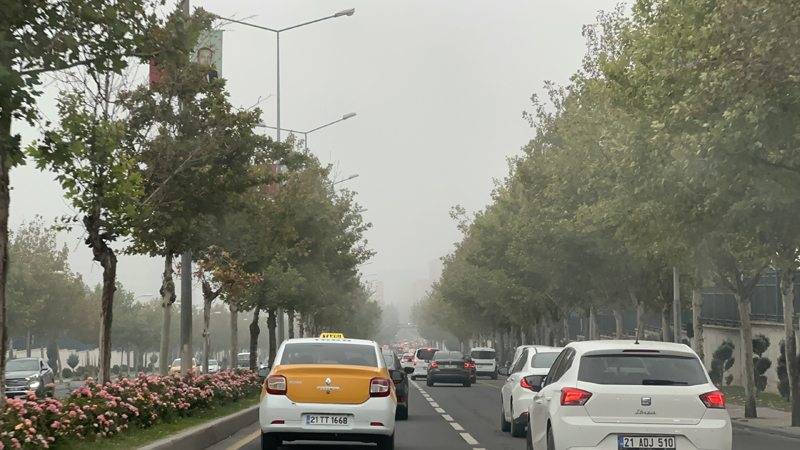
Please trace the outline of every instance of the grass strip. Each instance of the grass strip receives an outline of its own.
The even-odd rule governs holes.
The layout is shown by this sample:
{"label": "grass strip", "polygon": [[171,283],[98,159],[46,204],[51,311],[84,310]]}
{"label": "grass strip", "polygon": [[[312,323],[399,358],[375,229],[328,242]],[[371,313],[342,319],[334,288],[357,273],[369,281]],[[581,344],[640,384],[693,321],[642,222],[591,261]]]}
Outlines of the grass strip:
{"label": "grass strip", "polygon": [[201,425],[246,409],[259,403],[259,396],[249,399],[245,399],[217,408],[199,411],[195,415],[182,418],[173,423],[164,423],[145,429],[130,429],[109,438],[99,438],[94,441],[78,440],[71,440],[56,443],[51,448],[55,450],[104,450],[108,449],[121,450],[134,450],[157,441],[174,435],[196,426]]}
{"label": "grass strip", "polygon": [[[765,407],[787,412],[791,412],[791,404],[788,402],[780,395],[771,393],[762,392],[757,394],[756,399],[757,407]],[[741,386],[725,386],[719,389],[725,394],[726,403],[738,405],[745,405],[745,399],[744,388]]]}

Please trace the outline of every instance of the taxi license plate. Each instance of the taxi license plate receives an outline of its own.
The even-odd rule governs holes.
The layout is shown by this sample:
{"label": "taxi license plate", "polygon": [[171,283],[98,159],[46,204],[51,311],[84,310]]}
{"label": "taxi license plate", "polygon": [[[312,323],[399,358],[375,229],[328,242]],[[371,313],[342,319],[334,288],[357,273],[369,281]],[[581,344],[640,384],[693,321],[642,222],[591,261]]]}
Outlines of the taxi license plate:
{"label": "taxi license plate", "polygon": [[656,449],[657,450],[674,450],[676,446],[674,437],[642,437],[636,436],[632,437],[620,436],[618,438],[619,443],[618,448],[621,450],[625,449],[644,450]]}
{"label": "taxi license plate", "polygon": [[306,425],[313,425],[336,426],[346,426],[350,423],[350,419],[348,415],[339,415],[317,414],[305,414],[305,421]]}

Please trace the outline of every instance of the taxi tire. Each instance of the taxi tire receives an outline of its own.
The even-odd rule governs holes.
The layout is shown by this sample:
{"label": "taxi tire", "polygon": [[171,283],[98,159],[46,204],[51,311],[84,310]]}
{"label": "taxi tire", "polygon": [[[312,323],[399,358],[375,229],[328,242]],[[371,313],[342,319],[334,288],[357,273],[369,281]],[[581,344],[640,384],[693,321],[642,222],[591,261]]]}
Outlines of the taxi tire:
{"label": "taxi tire", "polygon": [[261,436],[261,450],[277,450],[282,444],[282,440],[273,435],[262,433]]}
{"label": "taxi tire", "polygon": [[395,439],[394,433],[390,436],[379,436],[376,442],[378,450],[394,450],[395,446]]}

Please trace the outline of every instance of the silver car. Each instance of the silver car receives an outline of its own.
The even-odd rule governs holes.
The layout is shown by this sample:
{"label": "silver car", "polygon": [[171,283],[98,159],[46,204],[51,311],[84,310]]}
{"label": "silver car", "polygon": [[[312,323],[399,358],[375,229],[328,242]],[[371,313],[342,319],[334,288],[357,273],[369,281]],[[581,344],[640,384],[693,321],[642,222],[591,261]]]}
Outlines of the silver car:
{"label": "silver car", "polygon": [[24,396],[29,392],[35,392],[37,396],[45,396],[52,397],[55,389],[51,386],[54,382],[54,373],[45,360],[41,358],[21,358],[8,361],[6,365],[5,377],[6,383],[6,396],[11,397]]}
{"label": "silver car", "polygon": [[208,372],[209,374],[213,374],[219,372],[220,368],[220,366],[217,360],[209,359],[208,362]]}

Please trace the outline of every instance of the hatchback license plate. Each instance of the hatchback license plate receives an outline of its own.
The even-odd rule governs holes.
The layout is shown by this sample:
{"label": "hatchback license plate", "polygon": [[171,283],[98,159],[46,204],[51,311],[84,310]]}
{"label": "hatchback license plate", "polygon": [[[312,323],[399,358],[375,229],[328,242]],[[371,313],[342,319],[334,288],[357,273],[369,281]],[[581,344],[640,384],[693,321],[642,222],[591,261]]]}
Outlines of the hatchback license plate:
{"label": "hatchback license plate", "polygon": [[619,450],[627,449],[642,450],[648,449],[665,450],[674,450],[676,447],[674,437],[650,437],[632,436],[634,437],[619,436]]}
{"label": "hatchback license plate", "polygon": [[340,426],[347,426],[349,423],[349,416],[345,415],[335,415],[313,414],[305,414],[305,421],[306,425],[317,425]]}

